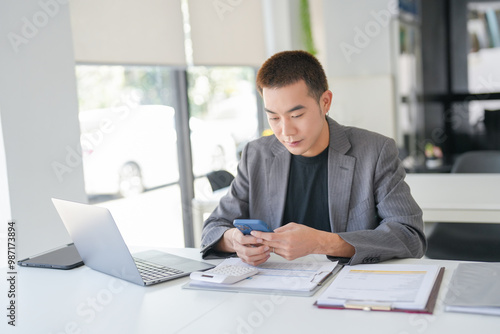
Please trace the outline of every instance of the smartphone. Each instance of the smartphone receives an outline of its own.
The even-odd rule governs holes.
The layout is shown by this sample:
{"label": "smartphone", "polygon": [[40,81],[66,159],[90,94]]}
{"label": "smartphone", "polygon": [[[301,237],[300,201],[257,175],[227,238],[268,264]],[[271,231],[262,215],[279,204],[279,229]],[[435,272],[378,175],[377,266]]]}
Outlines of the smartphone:
{"label": "smartphone", "polygon": [[261,231],[266,232],[273,232],[264,221],[256,219],[235,219],[233,223],[233,225],[239,229],[243,234],[248,235],[253,230]]}
{"label": "smartphone", "polygon": [[50,268],[57,269],[61,269],[65,270],[74,268],[80,266],[84,264],[77,250],[73,243],[71,243],[50,251],[35,255],[35,256],[18,261],[19,266],[31,267]]}

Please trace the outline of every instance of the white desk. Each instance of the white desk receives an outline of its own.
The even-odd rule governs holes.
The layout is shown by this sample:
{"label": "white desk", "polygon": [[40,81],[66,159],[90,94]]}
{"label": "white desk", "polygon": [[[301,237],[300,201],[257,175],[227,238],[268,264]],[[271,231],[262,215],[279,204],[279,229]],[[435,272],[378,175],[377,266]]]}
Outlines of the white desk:
{"label": "white desk", "polygon": [[[406,263],[436,263],[447,267],[434,315],[424,315],[401,313],[319,309],[312,305],[322,290],[312,297],[294,297],[288,296],[207,291],[181,289],[189,278],[184,278],[149,287],[142,287],[116,279],[84,267],[66,271],[31,268],[18,268],[17,327],[6,326],[6,317],[2,314],[2,323],[0,332],[5,333],[150,333],[363,333],[405,334],[480,333],[498,333],[500,328],[500,317],[486,316],[444,312],[442,303],[452,272],[459,262],[409,259],[398,261]],[[171,252],[200,260],[198,249],[173,249]],[[2,283],[2,294],[6,293],[6,285]]]}
{"label": "white desk", "polygon": [[500,174],[407,174],[406,181],[410,187],[413,196],[423,211],[423,218],[425,222],[458,222],[493,223],[500,223]]}

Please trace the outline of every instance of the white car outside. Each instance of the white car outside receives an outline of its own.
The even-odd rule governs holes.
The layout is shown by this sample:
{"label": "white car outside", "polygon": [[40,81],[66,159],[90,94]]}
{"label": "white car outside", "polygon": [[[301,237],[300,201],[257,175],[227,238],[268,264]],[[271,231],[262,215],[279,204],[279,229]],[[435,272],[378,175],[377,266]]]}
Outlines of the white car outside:
{"label": "white car outside", "polygon": [[[178,182],[179,178],[177,150],[177,137],[174,118],[175,111],[172,107],[157,105],[143,105],[133,109],[124,107],[93,110],[80,112],[81,140],[86,191],[88,195],[109,194],[119,194],[127,196],[149,189]],[[237,159],[235,143],[229,133],[223,129],[205,126],[202,120],[191,118],[191,130],[192,152],[194,164],[193,171],[195,176],[202,176],[214,169],[224,169],[234,165]]]}

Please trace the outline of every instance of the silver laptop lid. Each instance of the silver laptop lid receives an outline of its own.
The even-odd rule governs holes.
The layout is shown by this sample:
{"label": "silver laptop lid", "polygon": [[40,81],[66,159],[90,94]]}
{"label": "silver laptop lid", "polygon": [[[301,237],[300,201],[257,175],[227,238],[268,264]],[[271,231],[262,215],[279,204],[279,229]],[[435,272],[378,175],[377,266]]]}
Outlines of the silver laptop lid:
{"label": "silver laptop lid", "polygon": [[120,233],[109,210],[105,208],[57,199],[53,198],[52,200],[78,251],[85,265],[93,269],[131,282],[136,284],[145,285],[136,266],[133,258]]}

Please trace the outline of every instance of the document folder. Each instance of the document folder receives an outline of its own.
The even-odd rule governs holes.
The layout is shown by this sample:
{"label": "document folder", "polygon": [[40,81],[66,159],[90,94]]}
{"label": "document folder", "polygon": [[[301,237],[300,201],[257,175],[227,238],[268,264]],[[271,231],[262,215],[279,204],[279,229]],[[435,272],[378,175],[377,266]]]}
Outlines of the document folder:
{"label": "document folder", "polygon": [[432,314],[434,309],[444,273],[444,267],[421,265],[374,264],[370,265],[345,266],[337,277],[319,298],[314,305],[319,308],[334,309],[344,309],[374,311],[387,311]]}
{"label": "document folder", "polygon": [[444,300],[445,311],[452,312],[460,312],[500,316],[500,263],[495,263],[490,262],[486,263],[460,263],[454,272],[449,285],[447,294]]}

